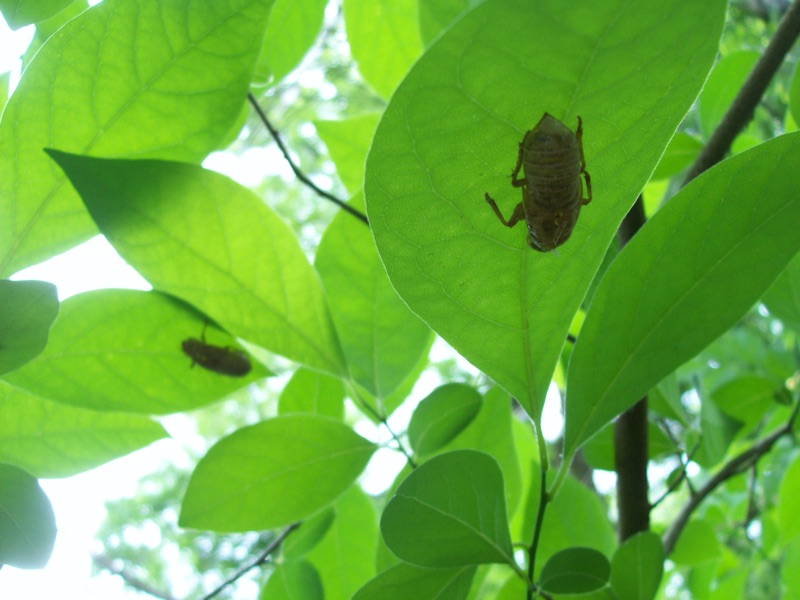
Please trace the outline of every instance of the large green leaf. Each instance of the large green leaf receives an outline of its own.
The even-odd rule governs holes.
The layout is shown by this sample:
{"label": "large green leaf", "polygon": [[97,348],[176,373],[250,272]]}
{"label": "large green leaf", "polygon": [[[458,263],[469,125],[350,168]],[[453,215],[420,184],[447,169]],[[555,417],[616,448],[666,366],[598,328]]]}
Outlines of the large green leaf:
{"label": "large green leaf", "polygon": [[49,151],[71,178],[101,230],[125,260],[146,277],[155,288],[180,297],[201,310],[234,335],[306,365],[337,374],[345,372],[341,351],[326,305],[320,282],[289,226],[252,192],[219,174],[194,165],[162,161],[97,159]]}
{"label": "large green leaf", "polygon": [[611,586],[619,600],[652,600],[656,594],[662,577],[665,554],[660,538],[654,532],[641,532],[627,539],[617,550],[612,560],[610,581]]}
{"label": "large green leaf", "polygon": [[0,121],[0,257],[0,273],[7,274],[51,256],[87,238],[96,231],[73,189],[41,149],[47,147],[96,156],[164,158],[199,162],[218,145],[240,113],[263,38],[264,29],[272,0],[237,0],[203,3],[181,0],[163,3],[140,0],[110,0],[99,4],[75,18],[50,37],[27,68]]}
{"label": "large green leaf", "polygon": [[200,338],[204,330],[207,343],[223,347],[234,346],[234,339],[214,326],[207,327],[203,317],[186,304],[160,293],[128,290],[99,290],[74,296],[66,300],[52,330],[50,342],[44,352],[29,364],[4,378],[11,383],[53,401],[105,411],[123,411],[150,414],[166,414],[192,409],[220,399],[249,383],[267,376],[268,371],[254,360],[251,372],[243,377],[229,377],[192,365],[192,359],[181,350],[181,342],[189,338]]}
{"label": "large green leaf", "polygon": [[308,517],[331,503],[350,486],[363,469],[375,449],[374,445],[354,433],[352,429],[336,420],[315,415],[297,414],[274,418],[239,430],[217,442],[200,461],[192,475],[183,501],[180,518],[181,526],[219,531],[256,531],[290,524]]}
{"label": "large green leaf", "polygon": [[143,416],[120,413],[98,412],[49,401],[0,382],[0,461],[17,465],[38,477],[66,477],[91,469],[141,448],[159,439],[167,437],[167,433],[161,425]]}
{"label": "large green leaf", "polygon": [[515,564],[510,540],[504,494],[502,473],[496,461],[486,454],[472,450],[458,450],[432,458],[420,466],[406,478],[385,508],[381,521],[381,529],[384,540],[391,551],[404,561],[418,566],[444,568],[490,563]]}
{"label": "large green leaf", "polygon": [[712,524],[705,520],[698,518],[689,521],[684,528],[673,550],[669,556],[670,560],[680,565],[700,565],[719,557],[721,553],[721,548]]}
{"label": "large green leaf", "polygon": [[369,230],[363,223],[341,210],[326,229],[315,257],[315,264],[324,285],[333,319],[346,357],[351,377],[380,401],[394,392],[417,364],[428,346],[431,335],[429,328],[412,313],[393,289],[375,249]]}
{"label": "large green leaf", "polygon": [[[494,378],[537,418],[571,322],[619,224],[650,175],[666,145],[699,90],[715,55],[726,6],[722,0],[699,3],[693,0],[622,1],[576,4],[561,1],[493,0],[478,6],[442,35],[418,61],[393,96],[376,133],[368,159],[365,186],[367,208],[379,252],[395,288],[412,309],[473,364]],[[492,192],[506,215],[520,199],[520,192],[509,185],[509,175],[517,156],[518,143],[546,110],[574,129],[577,114],[583,117],[585,155],[594,190],[594,201],[584,208],[571,240],[555,253],[536,253],[526,245],[524,226],[507,230],[484,202],[484,192]]]}
{"label": "large green leaf", "polygon": [[0,280],[0,374],[5,374],[23,365],[39,354],[46,346],[51,325],[59,311],[59,303],[55,286],[47,282],[39,281],[16,281]]}
{"label": "large green leaf", "polygon": [[[567,382],[565,453],[569,457],[585,440],[634,403],[666,375],[699,352],[744,315],[800,248],[800,236],[796,236],[796,223],[800,221],[800,195],[796,189],[794,170],[800,162],[800,133],[784,135],[719,164],[690,183],[645,225],[614,261],[601,282],[572,353]],[[602,348],[602,360],[598,360],[598,348]]]}
{"label": "large green leaf", "polygon": [[475,571],[475,567],[463,567],[452,569],[428,569],[401,563],[382,572],[363,587],[353,596],[353,600],[407,600],[411,598],[415,600],[463,600],[467,597]]}
{"label": "large green leaf", "polygon": [[29,474],[15,466],[0,464],[0,564],[6,564],[20,568],[40,568],[45,566],[52,552],[56,535],[55,516],[49,500],[35,479]]}

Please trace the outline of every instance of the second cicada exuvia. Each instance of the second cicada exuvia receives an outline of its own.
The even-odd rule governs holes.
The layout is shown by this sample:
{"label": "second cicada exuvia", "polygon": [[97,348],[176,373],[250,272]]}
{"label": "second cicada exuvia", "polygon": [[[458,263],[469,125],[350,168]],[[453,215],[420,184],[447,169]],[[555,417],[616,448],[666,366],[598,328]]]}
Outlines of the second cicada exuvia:
{"label": "second cicada exuvia", "polygon": [[[521,188],[522,199],[508,220],[504,218],[495,201],[486,192],[485,199],[501,222],[508,227],[512,227],[519,221],[524,219],[528,230],[527,241],[531,248],[543,252],[553,250],[568,240],[578,219],[581,207],[592,201],[591,178],[586,170],[582,141],[582,121],[579,116],[575,134],[563,123],[546,112],[536,126],[527,132],[519,146],[518,157],[512,176],[512,186]],[[585,181],[587,195],[584,199],[581,175]],[[519,176],[522,169],[524,177]]]}

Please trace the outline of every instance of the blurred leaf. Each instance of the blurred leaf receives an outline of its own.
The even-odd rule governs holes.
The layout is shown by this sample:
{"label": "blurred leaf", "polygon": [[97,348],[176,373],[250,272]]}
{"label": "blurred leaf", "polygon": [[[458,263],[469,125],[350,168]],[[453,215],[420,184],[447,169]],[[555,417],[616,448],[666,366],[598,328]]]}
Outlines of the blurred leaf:
{"label": "blurred leaf", "polygon": [[378,112],[351,118],[334,121],[315,120],[314,124],[318,134],[327,147],[331,157],[336,167],[336,172],[342,182],[352,195],[363,187],[366,157],[380,116]]}
{"label": "blurred leaf", "polygon": [[0,11],[9,27],[13,30],[18,29],[26,25],[33,24],[51,17],[65,8],[73,2],[73,0],[0,0]]}
{"label": "blurred leaf", "polygon": [[[621,1],[576,5],[559,1],[495,0],[478,5],[436,40],[411,70],[394,95],[378,127],[367,162],[365,197],[376,244],[394,287],[412,309],[463,356],[512,394],[536,421],[571,322],[620,223],[651,174],[663,150],[699,90],[716,53],[725,7],[721,0],[699,3],[690,0],[629,3]],[[578,114],[583,118],[583,143],[595,190],[594,202],[585,208],[571,240],[555,253],[534,253],[525,242],[524,227],[505,229],[482,199],[487,191],[495,194],[506,215],[519,200],[519,193],[509,185],[508,172],[515,162],[519,141],[546,110],[573,128]]]}
{"label": "blurred leaf", "polygon": [[699,448],[692,459],[703,467],[709,469],[720,463],[725,456],[733,438],[742,427],[742,421],[728,416],[709,398],[705,398],[701,401],[700,420],[700,430],[701,436]]}
{"label": "blurred leaf", "polygon": [[278,414],[283,415],[293,413],[309,413],[332,417],[341,420],[344,415],[344,386],[341,380],[324,374],[301,367],[297,369],[280,394],[278,409]]}
{"label": "blurred leaf", "polygon": [[630,537],[622,543],[615,553],[612,560],[610,582],[618,600],[652,600],[655,596],[663,575],[665,554],[660,538],[654,532],[641,532]]}
{"label": "blurred leaf", "polygon": [[793,330],[800,336],[800,254],[797,254],[789,263],[762,297],[769,311],[783,322],[785,326]]}
{"label": "blurred leaf", "polygon": [[777,512],[778,529],[783,543],[800,536],[800,513],[797,509],[797,500],[800,496],[800,456],[797,456],[785,470],[778,497]]}
{"label": "blurred leaf", "polygon": [[691,165],[703,147],[703,142],[699,140],[695,137],[685,132],[677,132],[670,142],[665,151],[652,176],[653,180],[669,178],[679,173]]}
{"label": "blurred leaf", "polygon": [[298,65],[317,39],[322,26],[327,0],[307,0],[300,2],[293,0],[275,0],[268,20],[263,46],[256,70],[256,76],[266,82],[271,77],[270,84],[274,85],[286,76]]}
{"label": "blurred leaf", "polygon": [[791,594],[800,596],[800,537],[795,537],[789,543],[786,548],[781,566],[781,579]]}
{"label": "blurred leaf", "polygon": [[48,150],[69,176],[100,228],[121,256],[141,273],[157,289],[175,295],[197,307],[233,334],[300,363],[336,374],[345,371],[340,347],[328,313],[320,282],[287,224],[252,192],[220,174],[187,163],[96,159]]}
{"label": "blurred leaf", "polygon": [[47,344],[49,330],[59,311],[59,305],[56,287],[50,283],[42,281],[16,281],[0,280],[0,374],[5,374],[18,368],[40,354]]}
{"label": "blurred leaf", "polygon": [[[614,438],[614,431],[613,424],[609,424],[586,442],[582,449],[583,457],[592,468],[610,471],[615,471]],[[648,427],[648,455],[650,459],[656,459],[676,451],[674,444],[669,440],[661,429],[655,423],[649,422]]]}
{"label": "blurred leaf", "polygon": [[311,553],[307,559],[318,569],[325,586],[325,600],[350,600],[357,590],[375,575],[375,563],[376,541],[379,537],[377,519],[372,501],[358,486],[352,486],[335,504],[336,519],[322,542]]}
{"label": "blurred leaf", "polygon": [[704,138],[708,139],[721,121],[759,57],[760,53],[752,49],[735,52],[721,58],[714,66],[698,98],[698,113]]}
{"label": "blurred leaf", "polygon": [[[795,123],[800,122],[800,64],[796,65],[790,86],[789,95],[789,113]],[[786,128],[788,132],[790,129]]]}
{"label": "blurred leaf", "polygon": [[419,17],[421,34],[426,47],[444,30],[450,27],[456,19],[462,15],[466,10],[479,4],[481,0],[427,0],[419,4]]}
{"label": "blurred leaf", "polygon": [[744,423],[747,428],[753,427],[764,417],[767,410],[775,405],[775,397],[781,388],[774,380],[763,376],[745,373],[720,385],[711,393],[710,398],[715,404],[728,415]]}
{"label": "blurred leaf", "polygon": [[494,563],[514,564],[513,553],[508,528],[502,473],[496,461],[486,454],[472,450],[458,450],[434,457],[420,466],[406,478],[385,508],[381,520],[381,529],[385,543],[401,560],[418,566],[442,568]]}
{"label": "blurred leaf", "polygon": [[672,552],[669,556],[670,560],[679,565],[686,565],[697,566],[717,558],[721,555],[720,545],[713,527],[709,522],[699,518],[693,518],[685,526]]}
{"label": "blurred leaf", "polygon": [[0,381],[0,461],[17,465],[38,477],[66,477],[88,470],[134,451],[168,435],[161,425],[143,416],[88,410],[48,401]]}
{"label": "blurred leaf", "polygon": [[50,400],[103,411],[124,411],[148,414],[166,414],[196,408],[218,400],[252,382],[265,377],[270,373],[256,362],[250,373],[243,377],[226,377],[199,367],[191,368],[192,360],[181,350],[181,342],[189,338],[200,338],[205,329],[207,343],[225,347],[236,345],[234,339],[214,326],[207,328],[205,318],[189,306],[175,299],[157,292],[107,289],[78,294],[64,301],[61,312],[52,329],[50,343],[42,354],[23,368],[6,376],[7,381]]}
{"label": "blurred leaf", "polygon": [[37,53],[5,109],[0,126],[0,156],[9,158],[0,162],[0,274],[8,274],[62,252],[97,232],[76,193],[41,148],[52,147],[68,152],[100,156],[148,158],[200,161],[217,146],[241,111],[262,40],[271,0],[241,0],[196,5],[182,1],[164,5],[145,0],[107,0],[82,13],[59,29]]}
{"label": "blurred leaf", "polygon": [[421,455],[429,454],[441,448],[457,436],[470,424],[480,411],[482,404],[482,398],[475,388],[464,384],[450,383],[437,388],[421,401],[413,413],[408,428],[409,441],[415,452]]}
{"label": "blurred leaf", "polygon": [[427,326],[414,315],[393,289],[378,256],[368,227],[349,214],[340,211],[325,231],[316,254],[315,265],[323,282],[334,323],[346,357],[351,377],[371,394],[379,399],[389,396],[403,381],[413,369],[428,346],[431,334]]}
{"label": "blurred leaf", "polygon": [[475,567],[468,566],[452,569],[429,569],[401,563],[382,572],[358,591],[352,600],[407,600],[411,598],[415,600],[463,600],[467,597],[475,572]]}
{"label": "blurred leaf", "polygon": [[306,561],[295,561],[277,564],[264,585],[259,598],[263,600],[323,600],[324,594],[322,582],[319,575],[314,567]]}
{"label": "blurred leaf", "polygon": [[611,569],[609,562],[605,555],[591,548],[579,547],[572,547],[559,552],[550,557],[543,567],[540,576],[540,585],[544,591],[555,593],[580,594],[596,591],[607,584]]}
{"label": "blurred leaf", "polygon": [[39,485],[36,479],[18,467],[0,463],[0,563],[23,569],[43,568],[47,563],[53,550],[56,534],[55,516],[49,500]]}
{"label": "blurred leaf", "polygon": [[320,542],[327,533],[334,521],[336,515],[333,507],[329,507],[303,522],[300,526],[291,536],[287,537],[281,546],[281,556],[287,560],[296,560],[303,557]]}
{"label": "blurred leaf", "polygon": [[[800,219],[800,200],[790,182],[793,165],[800,162],[800,134],[788,134],[762,144],[759,148],[728,159],[691,182],[649,221],[625,247],[605,275],[589,311],[572,354],[567,386],[565,456],[570,456],[590,436],[637,401],[656,383],[735,324],[749,309],[800,248],[800,238],[794,234],[794,223]],[[604,359],[598,363],[596,351],[602,345]]]}
{"label": "blurred leaf", "polygon": [[209,529],[215,531],[254,531],[287,525],[310,516],[331,503],[349,487],[364,468],[376,447],[359,436],[339,421],[314,415],[296,414],[274,418],[239,430],[217,442],[195,468],[186,491],[181,510],[180,523],[182,527]]}
{"label": "blurred leaf", "polygon": [[353,57],[358,64],[359,71],[376,92],[385,98],[390,97],[395,88],[422,50],[418,18],[418,2],[414,0],[345,0],[343,5],[348,40]]}

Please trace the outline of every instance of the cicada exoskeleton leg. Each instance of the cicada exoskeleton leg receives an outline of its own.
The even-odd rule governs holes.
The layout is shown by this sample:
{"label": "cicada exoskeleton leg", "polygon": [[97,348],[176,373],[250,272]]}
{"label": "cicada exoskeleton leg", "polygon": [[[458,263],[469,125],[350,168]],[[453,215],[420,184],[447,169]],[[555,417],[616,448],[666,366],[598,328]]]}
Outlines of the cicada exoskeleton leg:
{"label": "cicada exoskeleton leg", "polygon": [[581,203],[585,205],[591,202],[592,198],[591,179],[589,174],[586,169],[586,165],[582,141],[582,120],[580,116],[577,117],[578,123],[576,134],[575,133],[579,152],[581,169],[579,173],[583,175],[585,181],[587,197],[586,198],[582,198]]}
{"label": "cicada exoskeleton leg", "polygon": [[508,220],[505,219],[499,209],[495,201],[491,198],[487,192],[485,195],[485,199],[501,222],[509,228],[514,227],[515,224],[521,220],[525,220],[525,214],[523,204],[519,203],[515,208],[511,216]]}

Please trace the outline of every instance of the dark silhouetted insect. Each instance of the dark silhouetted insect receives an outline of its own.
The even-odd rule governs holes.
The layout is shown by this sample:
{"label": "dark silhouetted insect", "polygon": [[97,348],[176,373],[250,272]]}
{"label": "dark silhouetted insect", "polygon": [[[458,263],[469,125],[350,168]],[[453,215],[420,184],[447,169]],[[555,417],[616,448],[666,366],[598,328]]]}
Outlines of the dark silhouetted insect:
{"label": "dark silhouetted insect", "polygon": [[[568,240],[578,219],[581,207],[591,201],[592,197],[590,176],[586,170],[582,141],[582,119],[577,117],[578,125],[575,134],[560,121],[546,112],[536,126],[527,132],[519,146],[518,158],[512,176],[512,186],[521,188],[522,199],[508,220],[504,218],[495,201],[486,192],[485,199],[501,222],[508,227],[512,227],[519,221],[524,219],[528,230],[527,241],[531,248],[543,252],[553,250]],[[585,181],[587,198],[583,198],[581,174]],[[519,177],[520,169],[524,169],[524,177]]]}
{"label": "dark silhouetted insect", "polygon": [[205,327],[204,325],[201,339],[189,338],[182,342],[182,351],[192,359],[192,367],[197,364],[206,369],[217,373],[234,377],[246,376],[251,370],[252,366],[249,357],[243,352],[234,348],[211,345],[205,342]]}

